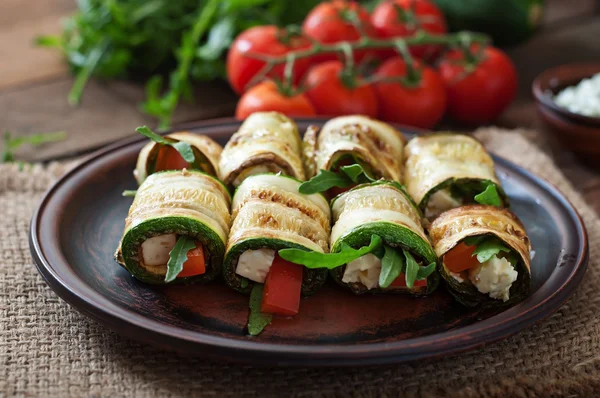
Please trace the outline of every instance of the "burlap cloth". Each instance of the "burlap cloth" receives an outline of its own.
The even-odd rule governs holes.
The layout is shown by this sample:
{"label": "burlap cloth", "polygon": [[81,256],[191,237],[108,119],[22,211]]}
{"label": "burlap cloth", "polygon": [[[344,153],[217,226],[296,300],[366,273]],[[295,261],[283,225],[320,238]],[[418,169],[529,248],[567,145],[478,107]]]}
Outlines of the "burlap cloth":
{"label": "burlap cloth", "polygon": [[127,340],[80,314],[56,296],[38,275],[29,252],[28,229],[30,218],[44,190],[68,168],[68,164],[53,164],[46,168],[39,166],[19,172],[16,166],[0,166],[0,342],[0,396],[104,396],[257,395],[388,396],[406,395],[427,396],[600,396],[600,221],[544,153],[518,134],[488,129],[477,133],[489,149],[520,164],[556,185],[572,202],[586,221],[590,239],[591,257],[586,277],[574,296],[554,315],[506,340],[460,355],[443,359],[391,366],[317,369],[295,368],[263,368],[215,363],[200,359],[184,358]]}

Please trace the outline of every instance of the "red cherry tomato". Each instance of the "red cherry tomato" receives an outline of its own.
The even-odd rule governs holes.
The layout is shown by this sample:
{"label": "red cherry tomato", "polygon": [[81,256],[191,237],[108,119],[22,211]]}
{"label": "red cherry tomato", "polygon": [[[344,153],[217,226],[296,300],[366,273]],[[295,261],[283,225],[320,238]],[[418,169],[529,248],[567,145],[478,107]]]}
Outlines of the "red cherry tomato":
{"label": "red cherry tomato", "polygon": [[292,96],[286,96],[278,91],[276,84],[272,81],[265,81],[253,87],[242,95],[237,105],[235,114],[237,119],[244,119],[254,112],[265,111],[277,111],[289,116],[313,116],[316,114],[314,108],[303,93]]}
{"label": "red cherry tomato", "polygon": [[445,254],[443,258],[444,264],[450,271],[457,273],[479,266],[478,258],[473,256],[476,246],[468,246],[463,242],[461,242],[451,250]]}
{"label": "red cherry tomato", "polygon": [[306,76],[305,84],[309,88],[305,94],[314,107],[317,114],[334,116],[352,114],[360,114],[372,117],[377,117],[377,98],[374,90],[372,86],[367,84],[362,85],[357,81],[358,87],[350,88],[345,85],[341,77],[343,69],[343,64],[339,61],[335,60],[319,64],[310,69]]}
{"label": "red cherry tomato", "polygon": [[[396,37],[405,37],[413,35],[420,29],[432,34],[443,34],[447,32],[446,22],[442,13],[436,5],[429,1],[425,0],[393,0],[391,1],[385,1],[379,4],[372,13],[371,21],[376,31],[378,37],[384,39]],[[431,45],[422,45],[409,48],[412,54],[416,57],[424,59],[431,59],[438,55],[440,51],[440,47]],[[382,50],[381,55],[385,57],[393,56],[396,52],[393,50]]]}
{"label": "red cherry tomato", "polygon": [[[362,29],[368,36],[375,37],[375,30],[371,24],[370,17],[367,11],[356,2],[350,1],[335,0],[328,2],[323,2],[312,9],[305,19],[301,29],[305,35],[321,43],[325,43],[329,44],[344,41],[357,41],[361,38],[361,33],[357,26],[350,21],[355,15]],[[377,53],[367,50],[355,51],[355,58],[356,62],[360,62],[368,56],[373,56]],[[313,62],[319,62],[336,59],[336,55],[320,55],[314,57]]]}
{"label": "red cherry tomato", "polygon": [[261,312],[275,314],[285,316],[293,316],[297,314],[299,310],[303,272],[303,266],[289,262],[276,255],[270,268],[265,281],[261,305]]}
{"label": "red cherry tomato", "polygon": [[[500,50],[493,47],[487,47],[482,52],[481,59],[477,61],[467,60],[465,55],[462,51],[456,50],[451,51],[444,55],[439,65],[439,70],[446,86],[448,97],[448,107],[449,115],[458,122],[471,125],[488,123],[498,117],[514,99],[517,91],[518,80],[515,68],[509,57]],[[477,54],[478,46],[471,46],[472,53]]]}
{"label": "red cherry tomato", "polygon": [[199,275],[206,273],[206,265],[204,249],[200,242],[195,242],[196,247],[188,252],[187,261],[184,262],[182,271],[176,277],[185,277]]}
{"label": "red cherry tomato", "polygon": [[[231,45],[227,58],[227,75],[231,86],[239,95],[248,89],[247,85],[256,74],[261,70],[265,63],[248,55],[252,53],[269,56],[282,56],[291,51],[296,51],[308,48],[310,44],[308,40],[299,36],[290,37],[289,42],[284,43],[280,37],[284,34],[283,30],[271,25],[259,26],[248,29],[240,34]],[[309,58],[303,58],[295,61],[294,68],[294,82],[298,83],[311,62]],[[273,68],[269,77],[283,77],[284,63]]]}
{"label": "red cherry tomato", "polygon": [[[414,86],[406,85],[401,82],[381,82],[374,84],[379,101],[379,113],[381,118],[388,121],[424,128],[430,128],[437,124],[444,114],[446,106],[446,94],[443,81],[433,68],[426,66],[421,66],[419,62],[415,62],[415,68],[420,71],[421,77],[419,82]],[[400,56],[389,59],[380,66],[375,73],[377,77],[388,78],[406,77],[407,73],[406,64]]]}
{"label": "red cherry tomato", "polygon": [[170,146],[166,145],[161,145],[158,151],[157,159],[155,165],[155,172],[163,171],[168,170],[180,170],[186,168],[190,168],[190,164],[186,161],[183,158],[176,149]]}

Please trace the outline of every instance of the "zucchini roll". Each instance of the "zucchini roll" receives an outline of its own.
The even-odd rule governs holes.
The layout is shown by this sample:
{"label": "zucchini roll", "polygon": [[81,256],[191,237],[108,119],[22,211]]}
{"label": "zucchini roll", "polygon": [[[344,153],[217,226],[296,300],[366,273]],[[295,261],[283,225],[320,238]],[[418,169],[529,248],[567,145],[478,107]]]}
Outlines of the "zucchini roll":
{"label": "zucchini roll", "polygon": [[283,260],[277,253],[280,249],[293,248],[311,252],[324,253],[328,251],[328,242],[330,226],[330,211],[328,203],[321,194],[305,195],[297,193],[300,182],[290,177],[276,174],[260,174],[247,177],[237,189],[234,195],[232,205],[232,216],[233,220],[225,257],[223,270],[226,283],[234,289],[244,293],[250,293],[256,284],[265,284],[262,305],[263,312],[285,315],[295,315],[298,310],[300,294],[309,295],[313,293],[324,283],[327,273],[325,269],[309,269]]}
{"label": "zucchini roll", "polygon": [[220,159],[220,178],[227,186],[232,185],[236,187],[247,177],[254,174],[269,173],[281,173],[303,181],[305,177],[301,156],[301,141],[296,124],[289,118],[282,114],[275,112],[257,112],[249,116],[225,146]]}
{"label": "zucchini roll", "polygon": [[[193,169],[202,171],[212,176],[218,176],[218,161],[223,148],[209,137],[188,132],[178,132],[170,134],[164,137],[150,132],[143,134],[153,140],[143,147],[138,156],[136,167],[134,175],[139,185],[150,175],[156,172],[168,170],[172,170]],[[179,152],[183,149],[177,143],[187,143],[191,152],[191,162],[186,161]]]}
{"label": "zucchini roll", "polygon": [[124,233],[115,259],[140,281],[156,284],[171,282],[203,282],[212,280],[220,273],[226,245],[230,222],[229,210],[231,198],[225,186],[215,178],[199,171],[167,171],[153,174],[145,179],[137,191],[126,220]]}
{"label": "zucchini roll", "polygon": [[508,207],[508,200],[496,176],[493,161],[480,142],[466,135],[443,133],[413,138],[407,145],[405,150],[406,160],[404,180],[409,194],[416,202],[427,219],[432,220],[444,211],[467,204],[477,203],[502,207]]}
{"label": "zucchini roll", "polygon": [[330,243],[332,253],[359,251],[368,252],[342,266],[332,269],[332,276],[339,283],[349,288],[357,295],[368,291],[380,293],[405,293],[420,295],[431,293],[439,284],[439,276],[435,270],[437,266],[437,258],[421,224],[421,215],[414,203],[399,184],[387,180],[358,186],[336,197],[331,204],[334,223],[331,234]]}
{"label": "zucchini roll", "polygon": [[339,117],[330,120],[320,129],[310,126],[304,137],[303,150],[307,175],[311,180],[303,184],[302,191],[307,193],[324,192],[329,190],[328,195],[332,197],[355,185],[379,179],[383,179],[401,182],[402,176],[403,154],[404,146],[406,141],[402,133],[385,123],[362,116],[355,115]]}
{"label": "zucchini roll", "polygon": [[530,287],[530,243],[523,225],[516,215],[509,210],[491,206],[472,205],[453,209],[443,213],[431,224],[430,234],[436,253],[441,259],[440,273],[447,283],[450,291],[455,298],[464,305],[488,307],[514,303],[522,300],[528,295]]}

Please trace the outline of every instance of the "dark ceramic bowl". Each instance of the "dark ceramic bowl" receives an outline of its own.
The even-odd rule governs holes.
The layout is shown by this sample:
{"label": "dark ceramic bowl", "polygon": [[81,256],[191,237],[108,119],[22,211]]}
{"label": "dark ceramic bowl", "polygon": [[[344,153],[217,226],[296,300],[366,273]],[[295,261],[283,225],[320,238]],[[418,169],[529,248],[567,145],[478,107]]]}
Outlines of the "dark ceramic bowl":
{"label": "dark ceramic bowl", "polygon": [[566,87],[576,85],[582,80],[600,72],[600,64],[574,64],[561,66],[547,70],[538,76],[533,82],[532,89],[536,102],[538,112],[546,128],[553,133],[561,145],[576,154],[584,162],[595,167],[600,167],[600,117],[589,117],[574,113],[557,105],[552,97]]}

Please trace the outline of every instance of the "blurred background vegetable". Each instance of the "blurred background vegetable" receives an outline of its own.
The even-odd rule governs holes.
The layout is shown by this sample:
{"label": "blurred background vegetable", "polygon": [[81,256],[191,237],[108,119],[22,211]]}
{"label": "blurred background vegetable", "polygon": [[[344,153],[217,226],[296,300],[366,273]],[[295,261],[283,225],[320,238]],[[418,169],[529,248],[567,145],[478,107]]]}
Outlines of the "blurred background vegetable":
{"label": "blurred background vegetable", "polygon": [[[145,112],[160,119],[161,127],[166,127],[170,124],[173,113],[181,97],[191,98],[191,82],[226,77],[224,55],[235,36],[242,31],[252,26],[270,24],[281,26],[301,22],[306,15],[319,1],[313,0],[281,1],[276,0],[78,0],[78,11],[65,22],[63,34],[59,36],[41,36],[37,41],[39,45],[58,48],[64,53],[76,78],[69,96],[71,104],[78,104],[89,77],[105,79],[120,78],[147,82],[147,98],[142,107]],[[164,78],[169,79],[164,90],[162,82]]]}
{"label": "blurred background vegetable", "polygon": [[443,12],[451,31],[467,30],[481,32],[489,34],[497,45],[511,45],[516,44],[530,37],[540,24],[545,0],[433,0]]}

